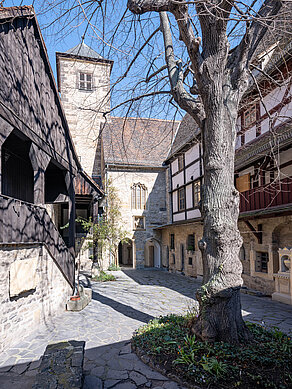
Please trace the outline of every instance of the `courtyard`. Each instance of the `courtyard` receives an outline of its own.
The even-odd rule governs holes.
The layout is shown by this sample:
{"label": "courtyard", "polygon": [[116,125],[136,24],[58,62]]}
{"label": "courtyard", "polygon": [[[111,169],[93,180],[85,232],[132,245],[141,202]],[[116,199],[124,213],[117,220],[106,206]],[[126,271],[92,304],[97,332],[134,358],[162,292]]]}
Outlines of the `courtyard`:
{"label": "courtyard", "polygon": [[[115,282],[93,282],[83,274],[81,282],[92,288],[92,301],[82,312],[66,312],[43,325],[39,327],[38,331],[28,335],[24,333],[22,341],[15,344],[3,353],[0,360],[0,388],[29,389],[33,385],[41,357],[47,344],[65,340],[82,340],[86,342],[85,347],[84,371],[85,375],[84,389],[111,388],[111,387],[128,389],[141,388],[182,388],[177,384],[171,381],[142,363],[135,354],[131,353],[130,346],[130,340],[133,333],[137,328],[155,317],[172,313],[184,313],[196,305],[195,296],[196,289],[200,286],[200,279],[188,278],[177,274],[173,274],[158,270],[145,270],[123,269],[114,273],[117,279]],[[246,320],[270,326],[277,326],[281,330],[288,333],[292,330],[292,307],[271,300],[271,298],[241,294],[243,315]]]}

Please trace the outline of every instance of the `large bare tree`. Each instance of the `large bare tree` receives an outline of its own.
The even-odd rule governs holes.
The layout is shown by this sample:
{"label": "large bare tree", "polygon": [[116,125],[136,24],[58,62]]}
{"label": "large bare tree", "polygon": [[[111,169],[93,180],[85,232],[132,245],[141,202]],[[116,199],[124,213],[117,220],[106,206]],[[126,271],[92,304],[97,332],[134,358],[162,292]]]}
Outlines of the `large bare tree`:
{"label": "large bare tree", "polygon": [[[263,41],[268,31],[278,35],[279,25],[279,17],[285,19],[284,5],[290,1],[268,0],[249,0],[245,2],[238,0],[128,0],[128,9],[138,18],[130,19],[128,14],[123,8],[125,1],[107,0],[69,0],[65,2],[60,0],[61,15],[65,21],[60,31],[65,33],[69,14],[77,10],[73,19],[75,24],[86,23],[85,33],[90,27],[100,43],[109,48],[108,55],[114,52],[124,54],[128,59],[127,68],[114,83],[114,88],[125,79],[131,94],[127,97],[121,96],[116,108],[128,103],[132,106],[138,100],[141,105],[141,97],[148,98],[157,96],[161,100],[163,96],[171,95],[171,101],[192,117],[200,129],[204,153],[204,180],[201,207],[204,224],[204,233],[199,245],[202,253],[204,273],[202,288],[197,292],[200,309],[199,316],[193,328],[194,333],[204,340],[211,341],[218,340],[237,342],[249,339],[249,332],[242,319],[240,296],[242,266],[238,256],[242,241],[237,225],[239,210],[239,194],[234,185],[234,160],[237,131],[236,126],[239,105],[251,79],[250,68],[258,52],[263,49]],[[118,9],[122,12],[115,28],[111,23],[110,34],[106,34],[105,20],[115,20],[114,12]],[[163,34],[165,58],[161,67],[155,64],[161,63],[159,31]],[[133,89],[131,82],[135,77],[127,77],[136,66],[138,81]],[[45,4],[48,8],[56,7],[54,0]],[[138,60],[141,56],[145,62],[143,71]],[[135,55],[130,60],[130,54],[134,51]],[[101,15],[101,19],[94,19],[96,15]],[[124,21],[124,27],[118,31]],[[168,77],[163,73],[168,70]],[[191,77],[193,84],[188,84]],[[139,91],[134,96],[132,91]],[[150,50],[144,52],[149,45]],[[143,72],[147,68],[147,75]]]}
{"label": "large bare tree", "polygon": [[[228,0],[197,0],[193,1],[173,0],[128,0],[128,8],[135,14],[141,15],[150,12],[158,12],[160,16],[160,27],[163,34],[165,49],[165,56],[172,96],[176,103],[193,118],[201,130],[204,155],[204,181],[201,208],[204,224],[204,234],[199,246],[202,253],[204,273],[203,284],[197,293],[200,309],[199,316],[192,330],[202,339],[209,341],[219,340],[237,342],[249,339],[249,333],[242,318],[240,296],[242,266],[238,256],[242,241],[237,225],[239,210],[239,194],[234,185],[234,165],[235,143],[237,134],[236,125],[239,104],[248,85],[249,69],[258,47],[282,6],[282,1],[268,0],[262,1],[257,8],[253,1],[253,9],[240,1]],[[175,59],[169,15],[174,18],[179,30],[179,38],[186,47],[190,63],[189,67],[195,81],[191,94],[185,89],[183,68],[181,62]],[[240,41],[232,49],[228,38],[227,27],[231,21],[234,23],[245,22],[245,31]],[[194,31],[195,23],[189,12],[189,6],[195,7],[196,16],[200,26]]]}

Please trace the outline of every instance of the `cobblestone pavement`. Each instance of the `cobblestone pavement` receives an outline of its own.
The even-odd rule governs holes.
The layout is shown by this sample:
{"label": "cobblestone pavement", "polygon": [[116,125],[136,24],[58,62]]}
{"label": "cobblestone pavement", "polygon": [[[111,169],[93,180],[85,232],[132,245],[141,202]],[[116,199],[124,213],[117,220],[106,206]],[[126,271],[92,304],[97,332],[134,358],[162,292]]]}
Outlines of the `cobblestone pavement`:
{"label": "cobblestone pavement", "polygon": [[[174,389],[180,386],[147,367],[130,351],[130,341],[133,331],[153,317],[170,313],[182,313],[196,304],[194,300],[195,292],[200,284],[200,280],[187,278],[183,276],[156,270],[138,270],[126,269],[114,273],[117,278],[117,282],[96,283],[90,283],[89,279],[84,278],[84,283],[93,288],[92,302],[81,312],[65,312],[44,325],[39,327],[38,331],[28,336],[0,355],[0,389],[26,389],[31,388],[40,362],[40,358],[49,342],[55,342],[72,339],[86,341],[86,347],[84,365],[85,374],[84,389],[130,389],[139,388]],[[281,330],[288,332],[292,330],[292,307],[273,301],[269,298],[263,297],[258,297],[242,294],[242,305],[244,318],[254,322],[263,322],[269,326],[278,326]]]}

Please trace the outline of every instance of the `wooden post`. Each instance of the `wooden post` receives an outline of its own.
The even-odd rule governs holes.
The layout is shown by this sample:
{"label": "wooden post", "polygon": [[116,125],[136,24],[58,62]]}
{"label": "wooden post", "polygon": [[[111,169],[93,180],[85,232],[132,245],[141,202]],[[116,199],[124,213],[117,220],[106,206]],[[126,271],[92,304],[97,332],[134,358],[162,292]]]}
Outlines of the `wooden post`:
{"label": "wooden post", "polygon": [[75,219],[76,215],[75,206],[75,196],[74,181],[74,177],[72,173],[71,172],[67,172],[65,176],[65,181],[68,193],[69,200],[68,207],[69,230],[69,248],[74,257],[75,257]]}
{"label": "wooden post", "polygon": [[34,204],[45,204],[45,171],[50,161],[50,156],[37,146],[33,142],[30,148],[29,155],[33,169],[34,173]]}
{"label": "wooden post", "polygon": [[[93,199],[92,207],[92,211],[93,221],[95,224],[98,223],[98,211],[99,203],[97,199]],[[93,240],[93,262],[98,262],[98,242],[94,242]]]}

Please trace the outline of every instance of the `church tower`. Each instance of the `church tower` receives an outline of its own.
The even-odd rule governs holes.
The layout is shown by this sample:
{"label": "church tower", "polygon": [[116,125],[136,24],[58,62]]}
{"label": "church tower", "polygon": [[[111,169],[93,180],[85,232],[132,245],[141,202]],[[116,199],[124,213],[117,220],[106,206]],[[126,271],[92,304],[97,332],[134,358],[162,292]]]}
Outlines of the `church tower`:
{"label": "church tower", "polygon": [[56,52],[58,89],[61,94],[61,98],[74,144],[82,166],[85,172],[99,183],[102,172],[101,165],[101,152],[98,138],[101,124],[105,121],[103,113],[109,111],[110,107],[110,77],[113,61],[102,58],[102,57],[83,42],[64,53]]}

